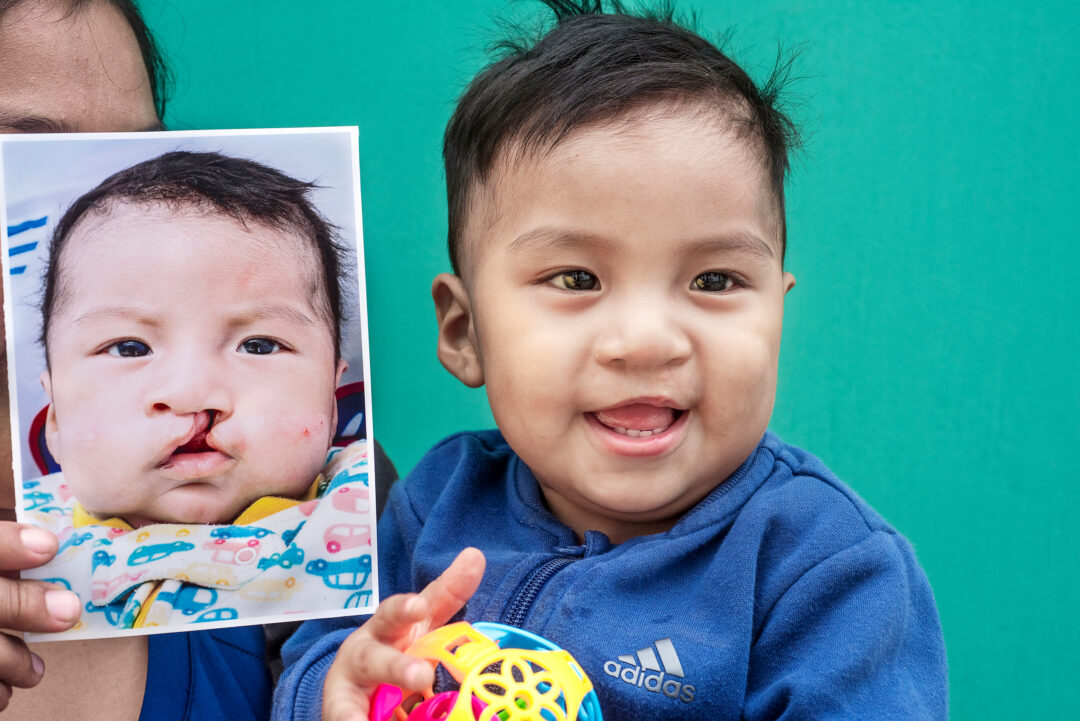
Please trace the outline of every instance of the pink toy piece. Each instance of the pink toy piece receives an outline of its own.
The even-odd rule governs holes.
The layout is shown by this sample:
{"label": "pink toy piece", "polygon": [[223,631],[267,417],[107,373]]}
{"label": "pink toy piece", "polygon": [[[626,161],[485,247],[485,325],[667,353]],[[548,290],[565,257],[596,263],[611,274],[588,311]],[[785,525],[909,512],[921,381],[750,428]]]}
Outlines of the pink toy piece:
{"label": "pink toy piece", "polygon": [[[441,721],[447,718],[458,698],[458,692],[450,691],[437,694],[417,705],[408,715],[407,721]],[[474,718],[478,718],[485,707],[485,704],[472,696],[472,709]]]}
{"label": "pink toy piece", "polygon": [[403,699],[403,693],[400,688],[390,684],[383,683],[377,687],[371,701],[370,717],[372,721],[388,721]]}
{"label": "pink toy piece", "polygon": [[[455,690],[437,694],[415,706],[407,717],[405,721],[441,721],[446,719],[457,700],[458,694]],[[371,698],[370,721],[389,721],[403,700],[403,691],[398,687],[385,683],[379,685]],[[474,697],[472,701],[473,716],[478,718],[486,705]]]}

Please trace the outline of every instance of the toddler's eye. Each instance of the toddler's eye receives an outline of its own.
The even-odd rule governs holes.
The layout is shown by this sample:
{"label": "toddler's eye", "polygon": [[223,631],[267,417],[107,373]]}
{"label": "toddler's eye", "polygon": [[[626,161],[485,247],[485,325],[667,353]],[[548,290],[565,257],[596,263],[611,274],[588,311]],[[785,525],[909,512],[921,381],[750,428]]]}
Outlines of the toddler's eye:
{"label": "toddler's eye", "polygon": [[734,281],[729,275],[719,271],[707,271],[696,276],[692,283],[692,289],[708,292],[720,292],[728,290],[734,285]]}
{"label": "toddler's eye", "polygon": [[272,354],[280,350],[280,344],[275,341],[265,338],[257,337],[245,340],[240,345],[239,350],[246,353],[258,355],[263,355]]}
{"label": "toddler's eye", "polygon": [[141,357],[148,356],[151,352],[150,346],[140,341],[134,340],[124,340],[113,344],[107,348],[107,352],[113,356],[126,358]]}
{"label": "toddler's eye", "polygon": [[576,269],[562,272],[552,277],[549,282],[559,288],[574,291],[586,291],[597,290],[599,287],[599,281],[593,274],[584,270]]}

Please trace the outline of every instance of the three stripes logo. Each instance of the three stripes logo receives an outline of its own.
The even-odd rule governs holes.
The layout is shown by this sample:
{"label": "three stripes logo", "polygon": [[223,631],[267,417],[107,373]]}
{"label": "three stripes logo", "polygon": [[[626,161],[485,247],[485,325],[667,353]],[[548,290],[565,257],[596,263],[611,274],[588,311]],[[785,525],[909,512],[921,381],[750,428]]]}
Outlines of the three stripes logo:
{"label": "three stripes logo", "polygon": [[695,687],[684,681],[685,675],[681,662],[670,638],[664,638],[647,647],[630,654],[620,655],[617,661],[606,661],[603,668],[607,675],[637,687],[688,703],[694,701]]}

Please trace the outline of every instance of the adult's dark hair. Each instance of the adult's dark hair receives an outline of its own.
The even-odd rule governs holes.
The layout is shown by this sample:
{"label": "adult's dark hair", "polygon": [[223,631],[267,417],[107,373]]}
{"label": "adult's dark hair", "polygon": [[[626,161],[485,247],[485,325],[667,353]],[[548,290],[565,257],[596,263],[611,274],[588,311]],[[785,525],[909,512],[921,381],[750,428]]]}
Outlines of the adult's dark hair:
{"label": "adult's dark hair", "polygon": [[[55,2],[66,4],[68,12],[77,12],[94,1],[107,2],[119,10],[129,25],[137,41],[149,81],[158,118],[163,120],[167,102],[170,83],[170,76],[168,68],[152,34],[145,22],[135,0],[29,0],[38,2]],[[0,17],[10,10],[29,1],[27,0],[0,0]]]}
{"label": "adult's dark hair", "polygon": [[76,200],[58,221],[50,247],[41,306],[42,322],[41,341],[45,348],[48,363],[48,336],[51,317],[57,303],[63,301],[63,256],[68,240],[82,219],[96,213],[107,213],[113,204],[128,203],[144,205],[163,204],[171,208],[193,207],[227,215],[244,224],[261,225],[301,236],[309,241],[317,253],[321,272],[312,291],[318,309],[332,326],[335,359],[340,358],[341,327],[343,318],[340,276],[343,264],[342,250],[336,240],[336,230],[310,202],[309,193],[318,186],[313,183],[297,180],[275,169],[254,161],[211,152],[174,151],[140,163],[115,173]]}
{"label": "adult's dark hair", "polygon": [[759,88],[743,69],[707,40],[676,22],[671,2],[653,12],[631,15],[618,0],[610,2],[611,12],[605,13],[603,0],[542,0],[554,12],[555,26],[536,42],[509,40],[497,45],[504,55],[486,68],[467,86],[443,136],[449,215],[448,247],[453,270],[460,275],[462,267],[462,236],[473,191],[488,178],[499,155],[511,148],[526,154],[549,151],[572,132],[590,124],[620,117],[654,104],[711,104],[732,128],[758,143],[777,205],[782,244],[786,238],[784,215],[784,180],[789,167],[788,152],[796,141],[795,126],[777,106],[777,97],[791,64],[780,61],[768,81]]}

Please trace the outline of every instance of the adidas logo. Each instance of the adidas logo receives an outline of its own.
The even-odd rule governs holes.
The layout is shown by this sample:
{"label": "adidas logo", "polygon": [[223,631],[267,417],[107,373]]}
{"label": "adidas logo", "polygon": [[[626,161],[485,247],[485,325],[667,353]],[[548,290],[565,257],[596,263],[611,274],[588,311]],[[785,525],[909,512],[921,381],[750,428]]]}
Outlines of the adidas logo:
{"label": "adidas logo", "polygon": [[652,646],[641,649],[632,654],[620,655],[617,661],[606,661],[603,668],[606,674],[612,677],[654,693],[661,693],[667,697],[689,703],[695,699],[695,686],[684,682],[685,674],[680,660],[669,637],[654,642]]}

